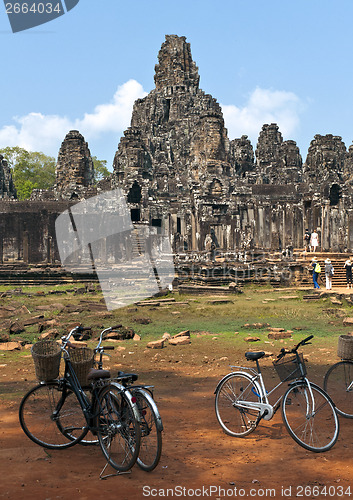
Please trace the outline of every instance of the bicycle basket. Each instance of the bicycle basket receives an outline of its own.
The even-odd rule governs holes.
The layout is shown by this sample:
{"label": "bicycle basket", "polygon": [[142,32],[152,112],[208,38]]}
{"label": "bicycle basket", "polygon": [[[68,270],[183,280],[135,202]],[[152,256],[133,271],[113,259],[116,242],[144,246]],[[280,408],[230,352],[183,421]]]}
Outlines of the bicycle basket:
{"label": "bicycle basket", "polygon": [[31,349],[32,358],[33,358],[36,376],[39,381],[47,381],[56,379],[59,375],[60,362],[61,358],[61,350],[59,345],[56,341],[44,340],[34,344]]}
{"label": "bicycle basket", "polygon": [[88,385],[88,375],[90,370],[93,366],[94,362],[94,350],[85,347],[83,348],[69,348],[68,350],[70,358],[71,363],[77,377],[82,387]]}
{"label": "bicycle basket", "polygon": [[340,335],[339,339],[338,340],[337,355],[342,359],[348,360],[352,360],[353,358],[353,336],[345,335]]}
{"label": "bicycle basket", "polygon": [[[281,381],[283,382],[299,378],[302,376],[296,355],[289,357],[284,357],[279,360],[273,362],[274,367]],[[299,357],[303,367],[303,374],[306,375],[306,369],[302,353],[300,353]]]}

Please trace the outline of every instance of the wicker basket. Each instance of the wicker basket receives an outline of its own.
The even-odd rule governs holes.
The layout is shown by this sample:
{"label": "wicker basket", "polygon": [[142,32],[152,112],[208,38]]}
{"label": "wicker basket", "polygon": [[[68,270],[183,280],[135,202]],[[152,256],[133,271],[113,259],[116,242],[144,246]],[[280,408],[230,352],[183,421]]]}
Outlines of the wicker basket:
{"label": "wicker basket", "polygon": [[93,366],[94,362],[94,352],[92,349],[84,347],[85,348],[69,348],[68,350],[70,358],[71,363],[74,369],[81,386],[88,386],[88,375],[90,370]]}
{"label": "wicker basket", "polygon": [[34,363],[36,376],[39,381],[47,381],[56,379],[59,375],[60,362],[61,356],[61,350],[59,345],[54,341],[47,340],[43,340],[36,343],[32,346],[31,351]]}
{"label": "wicker basket", "polygon": [[[302,376],[296,355],[289,357],[284,357],[279,360],[274,361],[273,364],[280,379],[283,382],[299,378]],[[302,353],[298,354],[303,367],[304,376],[306,373],[306,369]]]}
{"label": "wicker basket", "polygon": [[352,360],[353,358],[353,336],[345,335],[340,335],[338,342],[337,354],[341,359],[345,359]]}

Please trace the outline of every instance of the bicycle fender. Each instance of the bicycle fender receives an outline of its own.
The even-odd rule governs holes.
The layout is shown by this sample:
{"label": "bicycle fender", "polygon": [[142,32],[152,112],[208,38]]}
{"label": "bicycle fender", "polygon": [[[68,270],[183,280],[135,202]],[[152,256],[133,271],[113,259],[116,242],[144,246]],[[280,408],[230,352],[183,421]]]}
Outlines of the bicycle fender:
{"label": "bicycle fender", "polygon": [[[336,407],[335,403],[327,392],[321,387],[317,384],[310,382],[309,382],[311,387],[313,387],[320,390],[325,393],[326,396],[329,401],[330,401],[334,408],[336,408]],[[302,384],[302,381],[298,380],[294,380],[293,382],[289,383],[290,388],[291,387]]]}
{"label": "bicycle fender", "polygon": [[163,431],[163,425],[161,417],[157,406],[149,391],[141,387],[134,387],[135,391],[138,392],[142,393],[143,395],[148,401],[151,406],[156,418],[156,424],[157,428],[159,431]]}

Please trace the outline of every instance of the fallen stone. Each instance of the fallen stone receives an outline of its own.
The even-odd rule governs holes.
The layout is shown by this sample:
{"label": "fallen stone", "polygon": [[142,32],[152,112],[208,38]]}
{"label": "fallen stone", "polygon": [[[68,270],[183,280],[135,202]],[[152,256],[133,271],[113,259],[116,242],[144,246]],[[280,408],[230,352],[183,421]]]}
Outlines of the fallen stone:
{"label": "fallen stone", "polygon": [[169,339],[168,342],[171,345],[184,345],[192,343],[189,336],[182,336],[180,337],[174,338],[174,337]]}
{"label": "fallen stone", "polygon": [[249,342],[256,342],[262,340],[258,337],[249,336],[249,337],[244,338],[244,341]]}
{"label": "fallen stone", "polygon": [[270,327],[269,329],[271,333],[274,332],[284,332],[285,330],[284,328]]}
{"label": "fallen stone", "polygon": [[10,338],[9,335],[9,334],[2,332],[0,334],[0,342],[8,342]]}
{"label": "fallen stone", "polygon": [[335,297],[331,297],[330,299],[332,304],[338,305],[342,305],[342,301]]}
{"label": "fallen stone", "polygon": [[188,330],[184,331],[182,331],[172,336],[173,340],[175,338],[187,336],[188,337],[190,337],[190,331]]}
{"label": "fallen stone", "polygon": [[146,325],[151,323],[153,321],[149,318],[134,318],[133,321],[139,324],[141,324]]}
{"label": "fallen stone", "polygon": [[346,326],[352,326],[353,324],[353,318],[347,317],[343,319],[343,325]]}
{"label": "fallen stone", "polygon": [[300,298],[296,295],[295,296],[293,295],[289,296],[283,296],[277,297],[282,300],[288,300],[296,299]]}
{"label": "fallen stone", "polygon": [[18,334],[25,331],[24,325],[21,323],[17,321],[14,321],[10,326],[9,330],[10,334]]}
{"label": "fallen stone", "polygon": [[214,299],[212,300],[208,300],[207,303],[213,305],[218,305],[230,303],[233,303],[233,301],[229,299]]}
{"label": "fallen stone", "polygon": [[58,330],[54,329],[51,329],[44,332],[39,336],[40,340],[49,340],[56,339],[60,334]]}
{"label": "fallen stone", "polygon": [[29,326],[40,323],[43,319],[44,317],[43,315],[40,315],[24,320],[23,321],[24,326]]}
{"label": "fallen stone", "polygon": [[0,343],[0,350],[3,351],[8,351],[21,350],[21,344],[18,342],[9,342],[5,343]]}
{"label": "fallen stone", "polygon": [[141,340],[141,336],[135,333],[133,337],[134,342],[135,341],[139,341]]}
{"label": "fallen stone", "polygon": [[147,344],[147,348],[156,349],[160,349],[164,348],[164,344],[165,340],[163,339],[159,339],[161,340],[153,341],[152,341]]}
{"label": "fallen stone", "polygon": [[284,331],[279,331],[281,332],[272,332],[268,333],[268,338],[271,339],[276,340],[288,338],[291,338],[292,334]]}
{"label": "fallen stone", "polygon": [[167,339],[171,338],[171,335],[167,332],[166,332],[162,335],[162,339]]}

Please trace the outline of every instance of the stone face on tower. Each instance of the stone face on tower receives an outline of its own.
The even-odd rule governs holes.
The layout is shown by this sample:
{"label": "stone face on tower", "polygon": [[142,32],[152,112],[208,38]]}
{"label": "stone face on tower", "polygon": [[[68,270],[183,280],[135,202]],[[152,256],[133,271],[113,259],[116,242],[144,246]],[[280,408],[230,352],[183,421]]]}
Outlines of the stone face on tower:
{"label": "stone face on tower", "polygon": [[13,181],[10,167],[9,167],[6,159],[0,154],[0,198],[12,199],[16,199],[17,195],[15,187]]}
{"label": "stone face on tower", "polygon": [[93,163],[88,145],[85,141],[83,136],[77,130],[72,130],[66,136],[59,151],[56,169],[56,177],[55,190],[61,197],[68,198],[73,196],[78,197],[84,190],[93,186],[94,182],[94,168]]}
{"label": "stone face on tower", "polygon": [[161,91],[167,94],[172,94],[173,92],[189,90],[196,91],[199,85],[199,80],[198,69],[195,63],[192,59],[191,53],[190,44],[186,42],[186,38],[175,35],[166,35],[166,40],[162,45],[161,49],[158,56],[159,63],[155,67],[155,75],[154,79],[157,90]]}

